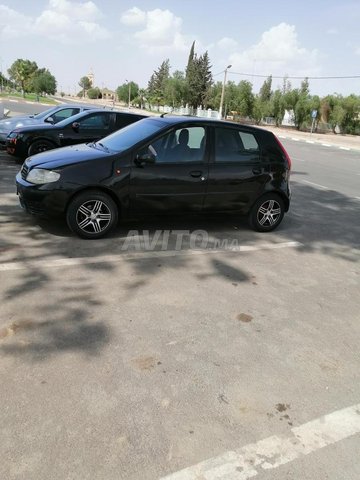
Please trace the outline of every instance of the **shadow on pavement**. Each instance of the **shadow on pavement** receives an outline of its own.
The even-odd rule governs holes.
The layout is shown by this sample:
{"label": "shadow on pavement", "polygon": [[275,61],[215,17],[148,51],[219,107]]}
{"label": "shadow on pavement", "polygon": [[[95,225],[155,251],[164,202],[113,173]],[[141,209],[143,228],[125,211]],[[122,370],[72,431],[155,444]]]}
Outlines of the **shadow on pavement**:
{"label": "shadow on pavement", "polygon": [[[31,360],[44,360],[52,355],[73,351],[92,356],[100,354],[109,342],[112,334],[104,318],[97,318],[97,307],[104,304],[98,292],[95,272],[103,271],[109,274],[109,286],[115,267],[111,262],[71,266],[66,269],[78,273],[78,278],[67,285],[61,268],[46,269],[39,261],[76,257],[95,258],[99,256],[127,253],[120,249],[130,230],[148,231],[150,237],[158,230],[205,230],[209,235],[209,246],[213,247],[219,239],[249,245],[295,241],[302,243],[298,249],[300,265],[302,253],[316,252],[354,262],[358,260],[357,250],[360,244],[360,202],[334,191],[326,191],[292,181],[293,195],[291,208],[279,229],[271,234],[262,234],[250,231],[245,220],[232,216],[191,217],[187,218],[157,218],[128,221],[121,225],[110,237],[96,241],[87,241],[72,236],[63,220],[54,222],[38,221],[24,214],[19,207],[14,190],[8,179],[17,172],[18,166],[1,163],[0,170],[0,245],[1,263],[16,262],[26,265],[23,269],[3,274],[10,278],[1,301],[6,310],[0,326],[0,352],[8,355],[25,356]],[[140,287],[150,282],[154,276],[161,275],[163,261],[175,271],[188,266],[192,260],[191,256],[179,255],[175,257],[152,259],[124,257],[133,274],[124,282],[125,289],[136,295]],[[194,280],[206,281],[208,277],[218,277],[237,284],[251,281],[251,274],[213,257],[207,257],[209,271],[194,274]],[[17,318],[13,319],[10,307],[22,298],[26,308],[25,312],[17,311]],[[32,296],[41,289],[45,292],[39,304],[34,304]],[[192,247],[185,237],[181,250],[188,250]],[[173,249],[175,239],[171,233],[168,248]],[[154,249],[163,250],[160,243]]]}

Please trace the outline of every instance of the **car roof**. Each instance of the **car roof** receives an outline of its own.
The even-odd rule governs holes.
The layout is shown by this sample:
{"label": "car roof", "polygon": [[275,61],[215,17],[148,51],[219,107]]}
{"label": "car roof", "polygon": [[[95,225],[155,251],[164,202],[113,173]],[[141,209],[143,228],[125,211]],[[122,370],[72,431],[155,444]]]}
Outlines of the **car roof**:
{"label": "car roof", "polygon": [[[90,109],[99,108],[97,107],[93,107],[92,105],[88,105],[67,103],[65,104],[61,104],[51,107],[55,109],[72,108],[81,108]],[[49,110],[51,109],[50,107]],[[42,113],[41,111],[40,113]]]}
{"label": "car roof", "polygon": [[222,126],[231,126],[242,127],[254,130],[267,131],[261,128],[251,125],[243,124],[231,121],[205,117],[185,116],[167,114],[163,116],[152,116],[147,118],[155,119],[162,122],[164,126],[169,125],[169,126],[178,124],[182,123],[191,124],[197,125],[198,123],[203,124],[208,124]]}

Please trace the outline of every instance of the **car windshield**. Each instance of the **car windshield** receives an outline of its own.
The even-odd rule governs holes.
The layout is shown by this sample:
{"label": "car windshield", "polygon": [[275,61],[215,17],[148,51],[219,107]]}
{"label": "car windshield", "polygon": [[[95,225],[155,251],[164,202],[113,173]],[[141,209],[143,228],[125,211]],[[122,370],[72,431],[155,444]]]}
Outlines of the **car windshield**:
{"label": "car windshield", "polygon": [[164,123],[154,118],[147,118],[132,124],[106,137],[101,140],[102,145],[108,149],[115,152],[122,152],[135,145],[139,142],[149,137],[158,131],[164,128]]}

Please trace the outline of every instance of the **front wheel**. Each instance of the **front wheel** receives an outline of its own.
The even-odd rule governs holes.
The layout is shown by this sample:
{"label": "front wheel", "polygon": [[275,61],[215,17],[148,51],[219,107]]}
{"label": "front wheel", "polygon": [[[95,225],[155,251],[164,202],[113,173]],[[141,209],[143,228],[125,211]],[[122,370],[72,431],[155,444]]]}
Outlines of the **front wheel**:
{"label": "front wheel", "polygon": [[28,150],[28,156],[31,156],[51,149],[55,148],[54,144],[46,140],[40,140],[42,139],[34,141],[29,147]]}
{"label": "front wheel", "polygon": [[266,232],[274,230],[282,221],[285,211],[284,202],[280,196],[275,193],[268,193],[256,201],[251,210],[249,216],[249,221],[250,225],[255,231]]}
{"label": "front wheel", "polygon": [[117,224],[118,216],[118,210],[114,201],[105,193],[98,191],[86,191],[76,196],[70,203],[67,209],[66,217],[69,228],[80,237],[90,239],[97,239],[106,235]]}

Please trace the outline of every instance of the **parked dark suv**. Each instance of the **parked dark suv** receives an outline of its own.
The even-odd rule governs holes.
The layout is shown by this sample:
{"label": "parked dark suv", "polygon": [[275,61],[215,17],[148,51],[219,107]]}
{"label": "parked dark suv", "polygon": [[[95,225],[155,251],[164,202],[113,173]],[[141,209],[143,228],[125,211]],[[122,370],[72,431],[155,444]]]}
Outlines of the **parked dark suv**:
{"label": "parked dark suv", "polygon": [[55,125],[45,124],[26,126],[15,129],[8,135],[6,145],[8,153],[17,157],[22,158],[56,148],[86,142],[97,141],[115,131],[120,129],[145,117],[144,115],[101,109],[93,109],[88,111],[84,111],[61,121]]}
{"label": "parked dark suv", "polygon": [[95,143],[85,144],[42,153],[26,160],[16,178],[17,190],[21,205],[29,212],[36,215],[65,214],[69,227],[80,236],[86,238],[98,238],[104,236],[117,224],[118,218],[135,214],[231,212],[248,215],[252,227],[259,231],[270,231],[279,225],[289,206],[290,196],[289,179],[291,163],[288,155],[273,133],[258,128],[239,125],[234,123],[196,118],[167,116],[147,118],[125,128]]}

